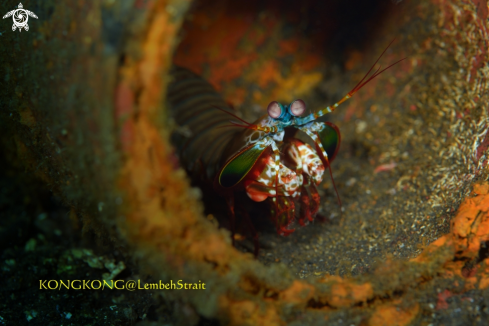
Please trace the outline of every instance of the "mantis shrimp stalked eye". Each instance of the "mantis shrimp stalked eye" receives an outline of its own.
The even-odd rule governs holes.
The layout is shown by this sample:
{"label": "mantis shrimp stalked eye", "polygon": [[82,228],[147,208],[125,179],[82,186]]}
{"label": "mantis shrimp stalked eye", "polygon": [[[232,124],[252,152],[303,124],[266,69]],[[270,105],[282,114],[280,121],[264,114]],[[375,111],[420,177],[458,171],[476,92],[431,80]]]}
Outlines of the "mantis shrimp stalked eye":
{"label": "mantis shrimp stalked eye", "polygon": [[306,106],[303,100],[299,99],[298,99],[293,102],[289,105],[291,115],[295,116],[296,117],[303,115],[306,109]]}
{"label": "mantis shrimp stalked eye", "polygon": [[269,116],[274,119],[279,119],[285,115],[287,113],[286,112],[283,106],[279,103],[275,101],[272,101],[268,106],[267,111]]}

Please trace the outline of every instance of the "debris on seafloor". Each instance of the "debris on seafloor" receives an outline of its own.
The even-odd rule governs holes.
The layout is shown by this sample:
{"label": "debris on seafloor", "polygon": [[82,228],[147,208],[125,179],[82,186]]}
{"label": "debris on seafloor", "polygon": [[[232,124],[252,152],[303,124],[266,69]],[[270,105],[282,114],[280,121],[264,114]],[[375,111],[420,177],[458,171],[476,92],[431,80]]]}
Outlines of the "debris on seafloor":
{"label": "debris on seafloor", "polygon": [[105,273],[101,276],[103,276],[104,280],[108,281],[112,280],[121,272],[125,269],[125,265],[121,260],[116,264],[114,258],[110,259],[104,256],[101,257],[94,255],[93,251],[89,249],[73,249],[67,254],[71,254],[74,258],[81,259],[86,262],[89,266],[93,268],[97,268],[101,269],[106,268],[111,273]]}

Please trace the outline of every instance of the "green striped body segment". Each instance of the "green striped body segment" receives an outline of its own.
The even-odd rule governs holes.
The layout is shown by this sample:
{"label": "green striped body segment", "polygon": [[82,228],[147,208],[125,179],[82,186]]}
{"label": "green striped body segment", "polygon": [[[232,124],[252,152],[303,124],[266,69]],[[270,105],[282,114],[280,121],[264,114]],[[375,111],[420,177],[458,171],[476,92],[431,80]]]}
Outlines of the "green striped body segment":
{"label": "green striped body segment", "polygon": [[235,186],[241,182],[250,172],[258,161],[260,157],[266,148],[262,142],[258,142],[240,151],[230,159],[229,159],[225,165],[221,170],[218,177],[219,185],[225,188],[230,188]]}
{"label": "green striped body segment", "polygon": [[340,144],[341,140],[341,136],[338,127],[331,123],[327,122],[322,123],[322,128],[316,132],[322,145],[328,156],[328,161],[331,162],[335,157],[339,149]]}

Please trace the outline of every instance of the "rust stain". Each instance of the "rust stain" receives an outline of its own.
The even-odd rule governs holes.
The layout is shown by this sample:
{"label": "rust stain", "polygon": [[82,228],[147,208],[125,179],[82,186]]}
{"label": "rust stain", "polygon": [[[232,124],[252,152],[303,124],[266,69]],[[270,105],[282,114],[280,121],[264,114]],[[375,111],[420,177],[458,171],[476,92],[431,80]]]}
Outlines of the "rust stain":
{"label": "rust stain", "polygon": [[[249,33],[256,35],[256,31],[252,30],[253,18],[252,14],[248,11],[240,12],[235,12],[224,3],[215,6],[216,10],[211,16],[206,13],[198,12],[194,13],[192,21],[185,26],[185,37],[175,53],[174,60],[175,64],[189,68],[201,75],[205,67],[210,67],[210,75],[206,76],[213,86],[219,90],[222,89],[222,84],[238,78],[243,72],[248,65],[258,58],[256,51],[243,51],[240,45]],[[261,35],[255,44],[258,46],[265,36]],[[201,37],[204,30],[206,37]],[[221,26],[226,26],[225,30]],[[233,33],[229,33],[232,29]]]}
{"label": "rust stain", "polygon": [[444,290],[444,291],[438,294],[438,299],[436,307],[436,310],[444,309],[448,309],[449,305],[448,302],[446,302],[447,299],[453,296],[453,294],[452,292],[448,290]]}
{"label": "rust stain", "polygon": [[419,313],[419,304],[415,303],[412,307],[406,308],[399,306],[393,303],[378,306],[375,311],[369,320],[368,325],[375,326],[403,326],[411,324]]}
{"label": "rust stain", "polygon": [[[196,10],[183,27],[185,35],[174,56],[174,63],[187,68],[205,77],[224,97],[229,102],[239,105],[244,101],[236,98],[235,89],[240,87],[243,79],[252,84],[258,84],[260,90],[251,95],[259,102],[262,97],[291,101],[296,97],[306,93],[318,83],[317,79],[323,77],[316,72],[324,62],[322,55],[317,53],[317,40],[304,38],[296,31],[284,39],[282,30],[285,23],[299,19],[301,15],[295,14],[290,17],[283,16],[276,5],[266,5],[262,8],[257,1],[251,0],[242,9],[240,4],[234,5],[221,1],[212,6],[212,13]],[[293,64],[286,64],[287,72],[284,72],[284,63],[294,55]],[[254,13],[252,9],[261,8],[261,14]],[[210,3],[204,0],[200,5],[204,7]]]}
{"label": "rust stain", "polygon": [[286,290],[280,293],[279,297],[282,300],[289,303],[305,303],[314,296],[315,290],[313,286],[309,284],[296,280],[295,280],[290,287]]}
{"label": "rust stain", "polygon": [[365,302],[370,298],[372,298],[374,293],[373,289],[372,284],[368,283],[362,284],[355,284],[348,281],[341,281],[336,284],[333,284],[331,290],[331,299],[329,300],[329,304],[335,307],[346,307],[351,306],[358,303]]}
{"label": "rust stain", "polygon": [[457,250],[457,257],[476,258],[478,255],[481,243],[489,240],[489,218],[488,214],[489,208],[489,200],[488,192],[489,188],[487,184],[479,184],[474,187],[474,193],[477,197],[467,198],[460,206],[458,212],[451,224],[451,229]]}
{"label": "rust stain", "polygon": [[236,325],[260,325],[281,326],[287,324],[280,317],[276,309],[271,305],[267,305],[264,307],[257,303],[250,300],[233,300],[226,296],[220,296],[219,303],[223,313],[227,316],[229,321],[227,324],[232,326]]}

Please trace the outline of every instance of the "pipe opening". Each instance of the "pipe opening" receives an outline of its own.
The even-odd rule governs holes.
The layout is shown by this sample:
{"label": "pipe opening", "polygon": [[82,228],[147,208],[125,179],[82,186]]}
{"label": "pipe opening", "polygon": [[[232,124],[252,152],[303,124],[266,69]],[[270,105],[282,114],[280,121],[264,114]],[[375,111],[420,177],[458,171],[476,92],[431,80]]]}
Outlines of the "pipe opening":
{"label": "pipe opening", "polygon": [[[239,2],[202,0],[194,3],[185,20],[180,33],[181,41],[174,55],[174,64],[188,69],[206,79],[220,94],[229,107],[240,117],[250,123],[265,113],[269,103],[274,100],[287,104],[299,98],[305,101],[309,113],[333,104],[349,92],[365,74],[394,36],[389,31],[393,18],[401,16],[402,6],[388,1],[308,1],[299,3],[291,1],[255,1]],[[355,98],[319,120],[334,122],[341,130],[342,141],[339,153],[331,166],[343,207],[339,207],[327,170],[318,189],[321,198],[319,211],[313,222],[304,227],[297,226],[295,232],[286,237],[278,235],[270,218],[270,207],[266,202],[256,203],[243,196],[236,203],[237,211],[245,207],[259,233],[260,253],[258,259],[266,264],[284,263],[301,278],[324,274],[355,275],[367,273],[375,263],[391,255],[402,258],[416,256],[418,245],[424,240],[419,237],[409,238],[403,221],[389,216],[410,211],[413,207],[405,204],[415,198],[406,194],[396,197],[397,184],[403,172],[379,173],[383,166],[386,171],[391,169],[378,158],[389,143],[389,138],[376,138],[375,132],[380,121],[384,133],[396,133],[400,111],[396,113],[390,98],[385,96],[384,80],[391,80],[399,66],[395,66],[358,92]],[[207,213],[215,216],[223,227],[230,228],[229,214],[223,198],[212,192],[212,186],[206,185],[203,192]],[[246,218],[237,220],[237,247],[243,251],[253,252],[252,236]],[[395,51],[403,46],[395,43],[380,62],[384,67],[402,58]],[[447,224],[433,231],[435,236],[447,231]]]}

